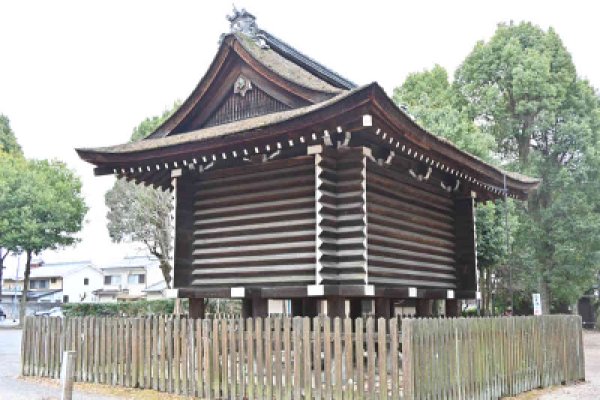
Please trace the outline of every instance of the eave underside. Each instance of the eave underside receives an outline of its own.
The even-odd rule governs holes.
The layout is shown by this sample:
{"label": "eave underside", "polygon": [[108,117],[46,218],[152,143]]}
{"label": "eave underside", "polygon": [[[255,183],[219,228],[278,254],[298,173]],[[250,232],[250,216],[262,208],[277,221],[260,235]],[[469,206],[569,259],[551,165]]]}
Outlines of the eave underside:
{"label": "eave underside", "polygon": [[[462,165],[431,147],[427,149],[414,143],[383,119],[379,118],[364,106],[358,106],[355,112],[291,129],[257,131],[233,135],[170,149],[160,149],[141,161],[139,155],[118,154],[119,162],[99,162],[94,172],[98,175],[113,174],[120,178],[166,190],[171,189],[171,175],[173,170],[183,168],[201,172],[208,169],[230,168],[243,165],[253,158],[281,159],[305,153],[307,147],[312,145],[335,146],[348,140],[348,145],[371,148],[374,158],[391,161],[405,166],[408,174],[410,169],[426,173],[431,167],[431,173],[439,181],[445,180],[450,185],[456,180],[460,181],[461,191],[474,191],[479,202],[504,197],[504,175],[500,171],[476,165]],[[521,182],[506,174],[508,197],[524,200],[537,182]],[[365,126],[364,121],[365,114],[372,119],[371,126]]]}

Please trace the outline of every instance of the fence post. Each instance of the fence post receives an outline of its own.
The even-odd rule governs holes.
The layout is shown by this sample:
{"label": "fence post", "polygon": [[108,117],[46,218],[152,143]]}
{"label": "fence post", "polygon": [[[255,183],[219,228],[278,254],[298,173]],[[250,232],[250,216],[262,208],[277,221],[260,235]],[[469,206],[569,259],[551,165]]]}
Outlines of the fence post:
{"label": "fence post", "polygon": [[413,375],[413,336],[415,333],[413,328],[414,324],[414,320],[408,319],[402,319],[402,359],[403,381],[403,398],[406,400],[411,400],[414,398]]}
{"label": "fence post", "polygon": [[76,353],[75,351],[65,351],[63,354],[63,362],[61,370],[61,386],[62,390],[61,395],[61,400],[72,400],[75,365]]}

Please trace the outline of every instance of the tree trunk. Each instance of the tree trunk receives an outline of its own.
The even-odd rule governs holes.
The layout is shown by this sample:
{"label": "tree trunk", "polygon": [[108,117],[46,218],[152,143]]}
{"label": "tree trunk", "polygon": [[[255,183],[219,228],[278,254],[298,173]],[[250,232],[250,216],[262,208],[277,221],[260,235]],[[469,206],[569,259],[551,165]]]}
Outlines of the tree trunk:
{"label": "tree trunk", "polygon": [[486,281],[485,276],[486,276],[486,272],[484,269],[480,269],[479,280],[479,290],[481,294],[481,311],[483,315],[486,315],[486,311],[487,311],[486,307],[488,294]]}
{"label": "tree trunk", "polygon": [[170,262],[161,255],[160,258],[160,268],[163,274],[163,278],[165,279],[166,286],[168,290],[172,288],[171,281],[171,272],[172,268]]}
{"label": "tree trunk", "polygon": [[7,252],[3,254],[3,250],[0,246],[0,298],[1,300],[2,292],[3,273],[4,267],[4,260],[8,254],[8,250]]}
{"label": "tree trunk", "polygon": [[26,255],[27,255],[26,260],[26,264],[24,273],[24,277],[22,294],[20,303],[19,320],[19,326],[23,327],[26,312],[27,298],[28,293],[29,289],[30,271],[31,266],[32,252],[31,250],[27,250]]}
{"label": "tree trunk", "polygon": [[550,313],[550,290],[548,284],[543,276],[542,278],[541,276],[540,283],[540,287],[539,287],[541,299],[542,310],[542,314],[545,315],[549,315]]}

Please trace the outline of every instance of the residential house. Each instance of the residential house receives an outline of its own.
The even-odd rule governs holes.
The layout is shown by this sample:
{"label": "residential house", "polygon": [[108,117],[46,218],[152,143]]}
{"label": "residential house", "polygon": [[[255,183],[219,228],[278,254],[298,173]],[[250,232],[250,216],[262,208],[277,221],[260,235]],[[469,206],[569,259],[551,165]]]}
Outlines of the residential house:
{"label": "residential house", "polygon": [[[97,301],[92,292],[102,286],[102,273],[92,265],[90,261],[76,261],[74,262],[48,263],[38,262],[31,265],[29,292],[28,290],[26,314],[30,315],[35,312],[45,310],[63,303],[84,303]],[[4,311],[14,315],[18,315],[18,305],[22,296],[23,284],[23,271],[19,268],[15,268],[3,281],[2,285],[3,289],[0,301]]]}
{"label": "residential house", "polygon": [[77,262],[48,263],[36,268],[32,268],[30,278],[30,290],[32,294],[41,293],[48,293],[40,297],[38,301],[44,301],[68,303],[73,303],[90,302],[95,301],[92,292],[102,286],[102,273],[92,265],[91,261],[75,261]]}
{"label": "residential house", "polygon": [[115,263],[104,265],[99,267],[103,275],[103,285],[94,292],[99,302],[107,302],[137,300],[146,298],[148,293],[144,291],[150,286],[148,282],[158,282],[163,279],[158,260],[154,257],[146,256],[128,256]]}

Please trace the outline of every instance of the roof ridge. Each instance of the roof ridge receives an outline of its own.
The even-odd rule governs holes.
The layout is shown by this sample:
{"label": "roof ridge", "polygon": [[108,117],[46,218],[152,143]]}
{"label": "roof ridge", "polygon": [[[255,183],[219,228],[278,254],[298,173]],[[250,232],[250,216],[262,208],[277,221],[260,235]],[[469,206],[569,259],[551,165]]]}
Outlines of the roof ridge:
{"label": "roof ridge", "polygon": [[308,56],[282,40],[265,30],[261,29],[258,35],[263,35],[266,42],[271,48],[285,58],[305,68],[308,68],[320,78],[326,80],[331,84],[336,84],[344,89],[350,90],[358,87],[358,85],[312,58]]}

